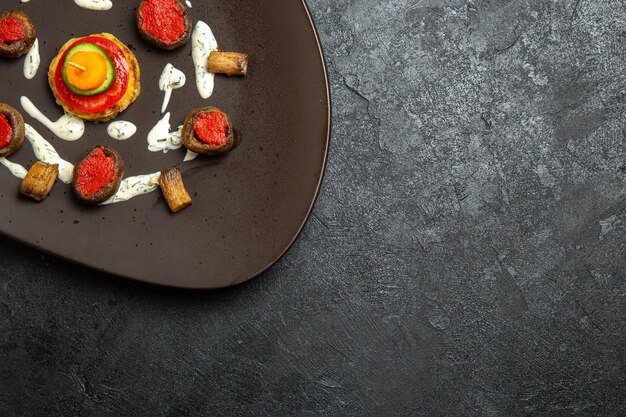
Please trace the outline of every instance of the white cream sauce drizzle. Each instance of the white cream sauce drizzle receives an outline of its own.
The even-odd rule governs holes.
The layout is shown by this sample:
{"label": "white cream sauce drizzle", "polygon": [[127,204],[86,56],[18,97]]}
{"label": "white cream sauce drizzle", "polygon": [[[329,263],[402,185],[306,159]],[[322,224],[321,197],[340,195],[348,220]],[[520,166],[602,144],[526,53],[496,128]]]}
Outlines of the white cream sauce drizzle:
{"label": "white cream sauce drizzle", "polygon": [[[111,0],[74,0],[76,4],[80,7],[87,9],[94,10],[107,10],[111,9],[113,5]],[[31,0],[21,0],[21,3],[25,3]]]}
{"label": "white cream sauce drizzle", "polygon": [[100,11],[103,10],[107,10],[111,9],[113,5],[111,0],[74,0],[76,4],[80,7],[87,9]]}
{"label": "white cream sauce drizzle", "polygon": [[51,164],[59,164],[59,179],[68,185],[72,180],[74,165],[62,159],[51,144],[40,135],[33,127],[28,124],[25,124],[25,136],[31,144],[36,158],[44,162]]}
{"label": "white cream sauce drizzle", "polygon": [[[62,159],[51,144],[46,140],[29,124],[25,124],[25,136],[30,143],[37,159],[50,164],[59,164],[59,179],[68,185],[72,179],[74,166],[70,163]],[[22,179],[26,176],[27,170],[22,166],[12,162],[4,158],[0,158],[0,163],[8,168],[14,176]]]}
{"label": "white cream sauce drizzle", "polygon": [[32,79],[36,74],[39,68],[41,61],[39,51],[39,43],[37,38],[34,42],[25,58],[24,64],[23,73],[26,79]]}
{"label": "white cream sauce drizzle", "polygon": [[186,77],[184,73],[177,69],[169,62],[165,67],[160,77],[159,82],[159,89],[165,92],[164,100],[161,109],[161,113],[164,113],[169,103],[172,92],[173,89],[177,89],[183,87],[186,82]]}
{"label": "white cream sauce drizzle", "polygon": [[24,179],[27,173],[27,170],[21,165],[10,161],[4,157],[0,157],[0,164],[1,164],[8,168],[12,174],[18,178],[23,179]]}
{"label": "white cream sauce drizzle", "polygon": [[212,95],[214,87],[214,74],[208,72],[208,57],[211,52],[218,49],[218,44],[209,26],[204,21],[198,21],[192,35],[192,56],[195,69],[197,89],[201,97],[205,99]]}
{"label": "white cream sauce drizzle", "polygon": [[196,153],[190,150],[187,150],[186,154],[183,160],[183,162],[187,162],[195,159],[198,157],[198,153]]}
{"label": "white cream sauce drizzle", "polygon": [[27,97],[23,96],[20,99],[21,104],[24,109],[30,116],[39,121],[61,139],[68,141],[74,141],[81,138],[85,130],[84,121],[76,116],[66,114],[60,118],[55,122],[53,122],[37,109],[37,108]]}
{"label": "white cream sauce drizzle", "polygon": [[155,190],[159,187],[158,182],[161,174],[159,172],[151,174],[141,175],[126,178],[122,181],[118,190],[112,197],[100,204],[104,205],[126,201],[136,196],[149,193]]}
{"label": "white cream sauce drizzle", "polygon": [[136,125],[130,122],[121,120],[113,122],[108,125],[107,130],[108,135],[114,139],[119,140],[125,140],[130,138],[136,133],[137,129]]}
{"label": "white cream sauce drizzle", "polygon": [[182,125],[178,127],[176,131],[170,133],[170,113],[168,112],[163,117],[152,129],[149,133],[147,138],[148,144],[148,149],[152,152],[157,152],[162,151],[166,153],[170,150],[179,149],[182,145],[181,135]]}

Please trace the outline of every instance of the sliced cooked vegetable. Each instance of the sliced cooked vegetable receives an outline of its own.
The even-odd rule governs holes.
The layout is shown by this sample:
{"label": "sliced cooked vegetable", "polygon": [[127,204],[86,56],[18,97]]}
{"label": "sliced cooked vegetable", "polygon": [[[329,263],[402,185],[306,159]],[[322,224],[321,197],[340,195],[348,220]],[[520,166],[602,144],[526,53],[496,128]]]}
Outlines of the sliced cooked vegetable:
{"label": "sliced cooked vegetable", "polygon": [[21,184],[20,191],[23,194],[39,202],[46,198],[50,192],[58,176],[58,164],[49,164],[38,160],[28,171]]}
{"label": "sliced cooked vegetable", "polygon": [[62,77],[67,87],[73,92],[80,95],[89,96],[99,94],[108,90],[112,85],[115,80],[115,68],[111,59],[107,54],[104,49],[92,43],[86,42],[80,43],[69,50],[66,56],[62,69]]}
{"label": "sliced cooked vegetable", "polygon": [[159,184],[170,210],[175,213],[189,206],[192,202],[191,198],[184,185],[181,172],[176,166],[169,169],[162,171],[159,180]]}
{"label": "sliced cooked vegetable", "polygon": [[235,75],[244,76],[247,74],[248,62],[248,55],[243,53],[235,52],[212,51],[208,58],[208,71],[211,73],[218,73],[225,74],[230,76]]}

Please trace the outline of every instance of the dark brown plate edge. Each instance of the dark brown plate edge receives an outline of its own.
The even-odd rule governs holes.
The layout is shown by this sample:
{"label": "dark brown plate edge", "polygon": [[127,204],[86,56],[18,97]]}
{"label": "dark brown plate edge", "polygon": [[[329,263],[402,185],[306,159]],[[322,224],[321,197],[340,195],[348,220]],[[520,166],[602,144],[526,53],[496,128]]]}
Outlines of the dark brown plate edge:
{"label": "dark brown plate edge", "polygon": [[332,100],[329,81],[328,70],[322,45],[318,34],[318,30],[306,1],[307,0],[301,0],[309,21],[318,50],[323,72],[326,91],[327,113],[326,140],[325,147],[325,151],[320,174],[315,190],[313,198],[309,206],[307,213],[294,236],[283,251],[272,261],[248,278],[237,280],[227,285],[214,287],[210,289],[220,289],[227,288],[239,285],[254,279],[258,277],[269,269],[285,255],[299,238],[312,213],[314,207],[320,192],[323,181],[325,175],[328,157],[332,127]]}
{"label": "dark brown plate edge", "polygon": [[310,217],[319,194],[325,173],[327,164],[332,126],[332,105],[328,72],[322,45],[318,33],[317,27],[313,19],[309,8],[305,0],[301,0],[302,5],[306,13],[318,50],[323,72],[326,91],[327,111],[327,119],[325,151],[320,174],[315,190],[313,198],[309,206],[307,213],[291,241],[287,245],[283,251],[266,265],[256,272],[246,277],[235,280],[228,284],[215,286],[201,286],[180,284],[176,285],[160,282],[155,282],[121,274],[114,273],[52,252],[39,247],[16,236],[11,236],[7,234],[0,232],[4,236],[25,246],[30,247],[40,252],[99,273],[104,273],[118,279],[122,279],[142,284],[158,287],[183,290],[200,291],[222,290],[240,285],[255,279],[268,270],[286,254],[297,240],[301,234]]}

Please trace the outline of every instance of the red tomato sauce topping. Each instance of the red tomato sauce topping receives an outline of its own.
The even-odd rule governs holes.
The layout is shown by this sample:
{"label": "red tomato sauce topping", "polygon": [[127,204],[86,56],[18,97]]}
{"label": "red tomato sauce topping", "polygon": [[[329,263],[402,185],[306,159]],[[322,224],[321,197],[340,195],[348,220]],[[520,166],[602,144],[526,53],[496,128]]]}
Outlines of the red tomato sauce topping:
{"label": "red tomato sauce topping", "polygon": [[24,28],[21,21],[18,17],[13,16],[2,20],[0,20],[0,43],[8,43],[18,41],[24,38]]}
{"label": "red tomato sauce topping", "polygon": [[[129,63],[121,48],[112,41],[98,36],[90,36],[88,37],[79,39],[68,47],[60,58],[55,71],[55,85],[59,98],[73,108],[82,112],[89,113],[96,113],[108,109],[114,105],[123,97],[127,90],[129,81]],[[91,43],[101,47],[113,62],[115,70],[115,79],[110,88],[103,93],[91,96],[84,96],[73,93],[67,86],[63,79],[62,70],[67,54],[72,48],[81,43]]]}
{"label": "red tomato sauce topping", "polygon": [[143,4],[139,13],[142,23],[142,29],[143,31],[160,40],[167,45],[171,45],[182,37],[185,32],[185,22],[183,16],[183,12],[175,0],[146,0]]}
{"label": "red tomato sauce topping", "polygon": [[79,192],[85,196],[92,196],[111,182],[115,180],[116,174],[114,166],[115,165],[114,158],[106,155],[102,147],[92,153],[86,160],[82,162],[78,168],[77,175],[76,186]]}
{"label": "red tomato sauce topping", "polygon": [[5,115],[0,113],[0,149],[10,144],[12,138],[13,132],[12,126],[10,124]]}
{"label": "red tomato sauce topping", "polygon": [[222,113],[216,112],[209,113],[203,113],[199,115],[194,124],[194,131],[199,140],[209,145],[216,146],[222,145],[227,141],[228,125],[226,117]]}

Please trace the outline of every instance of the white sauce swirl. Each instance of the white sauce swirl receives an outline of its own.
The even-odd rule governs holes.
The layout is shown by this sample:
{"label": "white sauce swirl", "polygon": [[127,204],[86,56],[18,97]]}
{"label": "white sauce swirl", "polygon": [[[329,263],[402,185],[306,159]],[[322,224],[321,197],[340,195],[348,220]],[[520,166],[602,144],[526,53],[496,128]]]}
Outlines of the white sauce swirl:
{"label": "white sauce swirl", "polygon": [[53,122],[42,113],[37,108],[27,97],[23,96],[20,99],[21,104],[24,109],[30,116],[39,121],[61,139],[68,141],[74,141],[80,139],[84,133],[85,129],[84,121],[76,116],[66,114],[60,118],[55,122]]}
{"label": "white sauce swirl", "polygon": [[1,164],[8,168],[11,173],[18,178],[23,179],[24,179],[27,173],[27,170],[21,165],[10,161],[4,157],[0,157],[0,164]]}
{"label": "white sauce swirl", "polygon": [[77,6],[87,9],[100,11],[107,10],[111,9],[113,5],[111,0],[74,0]]}
{"label": "white sauce swirl", "polygon": [[26,79],[32,79],[36,74],[39,68],[41,61],[39,51],[39,44],[38,39],[35,39],[34,43],[25,57],[23,73]]}
{"label": "white sauce swirl", "polygon": [[124,140],[128,139],[134,135],[137,131],[137,127],[133,123],[126,121],[120,121],[122,120],[113,122],[108,125],[107,130],[108,135],[114,139],[119,140]]}
{"label": "white sauce swirl", "polygon": [[46,163],[59,165],[59,171],[58,178],[65,183],[68,184],[72,181],[74,165],[62,159],[51,144],[40,135],[33,127],[28,124],[25,124],[25,136],[31,144],[35,155],[38,159]]}
{"label": "white sauce swirl", "polygon": [[218,50],[218,44],[209,26],[204,21],[198,21],[192,35],[192,54],[195,70],[197,88],[200,95],[204,99],[208,98],[212,95],[214,87],[214,75],[208,71],[208,57],[211,52]]}
{"label": "white sauce swirl", "polygon": [[178,127],[176,131],[170,133],[170,113],[168,112],[163,117],[152,129],[149,133],[147,138],[148,144],[148,149],[152,152],[157,152],[162,151],[166,153],[170,150],[179,149],[182,145],[181,135],[182,125]]}
{"label": "white sauce swirl", "polygon": [[164,100],[161,109],[161,113],[164,113],[169,103],[172,92],[173,89],[177,89],[183,87],[186,82],[186,77],[184,73],[177,69],[169,62],[165,67],[160,77],[159,82],[159,89],[165,92]]}
{"label": "white sauce swirl", "polygon": [[104,205],[126,201],[136,196],[149,193],[155,190],[159,187],[158,183],[161,173],[155,173],[130,177],[123,179],[117,192],[107,200],[100,204]]}

